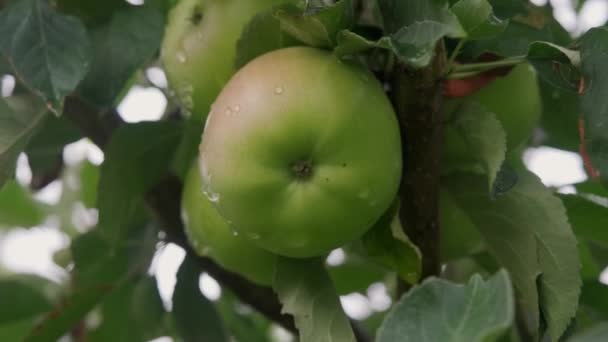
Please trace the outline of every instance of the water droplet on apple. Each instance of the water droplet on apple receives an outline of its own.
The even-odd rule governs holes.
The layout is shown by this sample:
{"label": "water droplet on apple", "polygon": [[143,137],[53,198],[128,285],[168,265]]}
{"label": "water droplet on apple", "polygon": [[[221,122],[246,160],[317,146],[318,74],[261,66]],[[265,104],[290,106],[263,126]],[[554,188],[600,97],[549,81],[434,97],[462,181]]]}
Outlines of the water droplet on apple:
{"label": "water droplet on apple", "polygon": [[361,199],[365,199],[369,197],[370,193],[369,189],[363,189],[363,191],[362,189],[360,193],[359,191],[358,197]]}
{"label": "water droplet on apple", "polygon": [[176,56],[179,62],[181,63],[185,63],[187,61],[187,57],[184,52],[180,51],[179,51]]}
{"label": "water droplet on apple", "polygon": [[241,109],[240,105],[236,105],[234,108],[234,112],[237,113],[239,113]]}
{"label": "water droplet on apple", "polygon": [[213,203],[219,203],[220,197],[221,196],[217,193],[210,191],[205,191],[205,194],[209,200],[210,201]]}
{"label": "water droplet on apple", "polygon": [[280,86],[276,86],[278,87],[275,87],[274,92],[276,95],[280,95],[284,92],[284,88]]}
{"label": "water droplet on apple", "polygon": [[226,116],[231,116],[233,113],[233,111],[231,107],[229,106],[228,106],[225,111],[226,112],[224,112]]}
{"label": "water droplet on apple", "polygon": [[247,233],[247,237],[252,240],[258,240],[260,239],[260,235],[258,234],[253,233],[249,233],[248,235]]}

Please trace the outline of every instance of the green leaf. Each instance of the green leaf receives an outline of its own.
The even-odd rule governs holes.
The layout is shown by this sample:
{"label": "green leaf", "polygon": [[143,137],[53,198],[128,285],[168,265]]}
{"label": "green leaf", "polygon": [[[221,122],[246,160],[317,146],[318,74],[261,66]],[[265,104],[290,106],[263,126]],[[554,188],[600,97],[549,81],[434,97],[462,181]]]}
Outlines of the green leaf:
{"label": "green leaf", "polygon": [[485,53],[495,54],[504,57],[514,57],[527,55],[530,45],[537,41],[553,42],[557,44],[562,43],[560,38],[561,36],[559,32],[555,32],[551,25],[546,25],[540,28],[528,25],[528,24],[512,20],[503,32],[489,39],[471,41],[465,46],[464,54],[469,55],[470,58],[475,59]]}
{"label": "green leaf", "polygon": [[451,9],[454,14],[455,14],[464,30],[467,34],[467,39],[482,39],[497,35],[504,30],[508,23],[507,21],[504,21],[495,16],[493,10],[492,5],[486,0],[459,0]]}
{"label": "green leaf", "polygon": [[473,223],[463,210],[456,203],[449,191],[442,189],[440,195],[440,201],[439,206],[440,210],[441,234],[441,239],[440,246],[442,259],[446,261],[460,259],[474,254],[483,251],[485,247],[481,236]]}
{"label": "green leaf", "polygon": [[0,228],[24,227],[25,228],[32,227],[41,224],[46,217],[45,209],[42,204],[38,202],[34,199],[29,191],[18,183],[13,181],[8,181],[0,191]]}
{"label": "green leaf", "polygon": [[583,277],[594,281],[599,277],[600,273],[608,263],[606,256],[608,253],[608,232],[605,228],[608,224],[608,200],[604,200],[603,206],[595,195],[580,193],[577,195],[562,195],[560,196],[567,209],[568,217],[570,222],[579,242],[579,253],[581,254],[582,266],[582,271],[581,273]]}
{"label": "green leaf", "polygon": [[[32,108],[24,108],[24,110],[16,110],[10,107],[4,100],[0,98],[0,189],[7,180],[13,177],[16,161],[20,153],[23,151],[32,135],[41,123],[46,115],[46,110],[39,106],[32,105]],[[9,98],[9,100],[21,100],[18,98]]]}
{"label": "green leaf", "polygon": [[379,4],[384,15],[385,27],[389,35],[373,41],[348,30],[343,30],[338,34],[335,52],[338,56],[344,56],[375,48],[387,49],[393,52],[399,60],[414,68],[422,68],[429,64],[433,57],[437,42],[445,36],[454,37],[464,37],[465,33],[455,15],[448,10],[447,1],[434,1],[418,0],[406,2],[395,0],[380,0]]}
{"label": "green leaf", "polygon": [[157,230],[150,227],[141,227],[137,230],[132,230],[132,234],[121,242],[119,246],[108,245],[100,235],[98,229],[90,231],[73,240],[71,250],[74,261],[73,280],[73,288],[37,326],[32,330],[25,341],[30,342],[38,342],[55,341],[79,323],[85,315],[93,309],[110,293],[133,278],[146,273],[150,265],[157,241]]}
{"label": "green leaf", "polygon": [[328,266],[327,269],[338,294],[345,295],[355,292],[360,292],[364,293],[367,288],[374,283],[383,281],[388,274],[383,268],[365,257],[352,253],[348,253],[345,262],[336,266]]}
{"label": "green leaf", "polygon": [[527,10],[526,7],[528,4],[528,0],[489,0],[489,1],[498,17],[503,18],[511,18],[519,14],[526,14]]}
{"label": "green leaf", "polygon": [[519,296],[520,303],[529,316],[525,318],[533,334],[539,327],[539,306],[547,326],[547,337],[552,341],[557,341],[565,330],[576,311],[581,285],[579,259],[576,240],[571,230],[563,203],[541,184],[537,177],[526,172],[520,175],[520,181],[512,190],[494,200],[490,199],[483,181],[472,175],[461,175],[447,179],[445,184],[457,203],[469,217],[483,236],[490,251],[502,266],[509,271]]}
{"label": "green leaf", "polygon": [[123,0],[88,1],[76,0],[55,0],[59,10],[69,15],[78,17],[88,26],[94,26],[102,24],[108,21],[117,10],[129,7],[129,3]]}
{"label": "green leaf", "polygon": [[93,342],[116,341],[114,342],[147,341],[159,337],[162,333],[162,320],[165,313],[154,278],[146,276],[136,282],[128,282],[108,295],[102,302],[100,312],[102,320],[98,327],[88,333],[87,340]]}
{"label": "green leaf", "polygon": [[339,0],[333,4],[329,5],[310,6],[304,9],[292,4],[287,4],[280,6],[275,10],[274,15],[279,21],[282,29],[298,40],[306,44],[314,47],[327,48],[333,47],[336,42],[336,36],[341,30],[350,28],[354,23],[354,11],[352,0]]}
{"label": "green leaf", "polygon": [[228,341],[228,337],[224,329],[223,324],[213,304],[200,292],[199,285],[200,268],[195,264],[195,260],[187,256],[179,269],[177,275],[177,280],[173,297],[173,308],[172,312],[175,325],[179,335],[184,342],[211,341],[217,342]]}
{"label": "green leaf", "polygon": [[175,122],[141,122],[143,123],[125,125],[118,129],[114,134],[106,148],[105,161],[102,166],[98,190],[99,223],[102,228],[102,234],[112,244],[118,243],[128,234],[128,230],[134,216],[138,211],[142,202],[142,196],[163,178],[168,175],[170,164],[182,133],[182,125]]}
{"label": "green leaf", "polygon": [[89,101],[98,106],[112,106],[125,86],[127,82],[144,63],[151,59],[159,49],[164,30],[164,16],[156,9],[149,6],[138,6],[116,12],[109,23],[92,32],[92,41],[95,48],[90,71],[87,75],[80,87],[80,93]]}
{"label": "green leaf", "polygon": [[492,191],[499,172],[505,160],[507,148],[507,139],[506,134],[500,122],[494,114],[478,103],[462,102],[457,105],[449,116],[444,135],[445,139],[443,155],[443,170],[448,173],[456,171],[479,171],[487,175],[488,181],[488,190]]}
{"label": "green leaf", "polygon": [[351,31],[345,30],[341,31],[338,35],[337,42],[334,53],[339,56],[343,56],[350,55],[372,49],[377,48],[387,49],[396,55],[398,59],[414,68],[421,68],[428,65],[434,55],[435,44],[449,32],[449,27],[441,23],[433,21],[422,21],[403,28],[392,35],[383,37],[376,41],[372,41]]}
{"label": "green leaf", "polygon": [[79,129],[67,119],[63,117],[59,118],[49,115],[41,126],[36,135],[32,137],[25,150],[33,175],[33,179],[44,175],[54,170],[62,165],[63,155],[63,150],[66,145],[74,142],[82,138],[82,134]]}
{"label": "green leaf", "polygon": [[398,214],[398,205],[393,205],[393,207],[386,212],[362,238],[363,245],[370,259],[392,270],[396,271],[400,278],[408,284],[416,284],[420,278],[422,270],[422,256],[419,250],[409,239],[404,233]]}
{"label": "green leaf", "polygon": [[292,314],[299,332],[300,342],[343,342],[356,341],[348,319],[343,311],[338,297],[329,276],[323,267],[323,260],[313,259],[293,259],[278,257],[275,266],[275,275],[273,283],[273,288],[277,293],[283,306],[282,312]]}
{"label": "green leaf", "polygon": [[533,65],[541,77],[555,87],[560,88],[565,90],[576,91],[578,87],[578,82],[580,75],[577,69],[580,65],[580,55],[578,51],[570,50],[549,42],[535,42],[530,45],[527,57],[528,61]]}
{"label": "green leaf", "polygon": [[239,310],[242,305],[228,289],[222,287],[222,294],[216,306],[221,315],[223,321],[227,329],[236,341],[259,342],[267,342],[270,327],[272,323],[265,317],[253,309],[251,312]]}
{"label": "green leaf", "polygon": [[392,34],[416,23],[425,22],[431,22],[440,23],[446,26],[446,31],[450,37],[463,37],[464,31],[457,18],[449,9],[447,0],[413,0],[409,1],[395,0],[377,0],[383,16],[384,25],[387,33]]}
{"label": "green leaf", "polygon": [[390,37],[384,37],[376,41],[369,40],[366,38],[354,32],[347,30],[339,31],[337,38],[337,44],[333,51],[339,57],[351,55],[368,50],[376,48],[391,50],[392,46],[390,41]]}
{"label": "green leaf", "polygon": [[298,41],[281,29],[281,22],[273,15],[277,11],[276,7],[259,13],[258,12],[245,27],[237,43],[237,49],[235,61],[235,69],[238,70],[250,61],[263,54],[274,50],[299,45]]}
{"label": "green leaf", "polygon": [[569,342],[602,342],[608,340],[608,322],[604,322],[597,325],[583,332],[578,334],[567,340]]}
{"label": "green leaf", "polygon": [[0,279],[0,304],[0,325],[25,319],[34,317],[48,311],[52,308],[51,303],[47,297],[37,288],[18,278],[10,279]]}
{"label": "green leaf", "polygon": [[580,110],[580,98],[576,92],[559,89],[541,79],[539,84],[542,102],[542,107],[543,113],[541,117],[541,126],[546,138],[542,143],[556,148],[579,153],[580,139],[578,129],[578,122]]}
{"label": "green leaf", "polygon": [[606,58],[608,54],[608,28],[596,28],[588,31],[581,39],[581,47],[580,47],[582,71],[584,82],[584,87],[581,99],[581,107],[584,123],[584,144],[594,166],[599,172],[604,185],[608,180],[608,131],[604,128],[608,120],[608,102],[603,90],[608,86],[608,66]]}
{"label": "green leaf", "polygon": [[78,19],[60,14],[45,0],[20,0],[12,3],[0,13],[0,54],[7,58],[16,76],[31,90],[42,97],[44,101],[49,103],[52,110],[59,114],[64,97],[73,91],[86,73],[90,60],[90,45],[85,28]]}
{"label": "green leaf", "polygon": [[508,274],[504,270],[485,281],[478,275],[473,276],[466,285],[455,284],[438,278],[430,278],[421,285],[413,288],[396,304],[386,318],[378,332],[377,342],[412,341],[473,342],[494,341],[503,334],[512,324],[514,317],[514,298]]}
{"label": "green leaf", "polygon": [[448,36],[453,29],[444,23],[435,21],[426,20],[424,21],[419,21],[401,29],[392,35],[390,40],[392,49],[400,60],[415,68],[422,68],[428,65],[434,56],[435,47],[438,41],[445,36]]}

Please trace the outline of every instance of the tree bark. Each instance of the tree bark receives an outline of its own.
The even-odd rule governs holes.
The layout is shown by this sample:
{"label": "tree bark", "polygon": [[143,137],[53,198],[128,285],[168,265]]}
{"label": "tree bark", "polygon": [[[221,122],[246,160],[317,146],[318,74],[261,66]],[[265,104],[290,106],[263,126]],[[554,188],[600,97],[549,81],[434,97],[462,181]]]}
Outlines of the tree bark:
{"label": "tree bark", "polygon": [[435,57],[428,67],[416,71],[399,62],[393,71],[391,84],[392,88],[391,97],[397,113],[402,135],[404,168],[400,192],[400,218],[406,234],[420,250],[422,254],[422,278],[440,275],[440,224],[439,220],[440,162],[442,139],[442,124],[441,109],[443,93],[441,85],[446,65],[445,45],[441,41],[436,48]]}

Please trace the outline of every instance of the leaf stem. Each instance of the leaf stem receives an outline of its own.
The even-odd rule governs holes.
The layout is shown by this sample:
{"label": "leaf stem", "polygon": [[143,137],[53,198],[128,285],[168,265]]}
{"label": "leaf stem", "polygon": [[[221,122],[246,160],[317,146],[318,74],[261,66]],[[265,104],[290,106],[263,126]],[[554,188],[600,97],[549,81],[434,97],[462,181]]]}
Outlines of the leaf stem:
{"label": "leaf stem", "polygon": [[490,62],[472,63],[465,64],[459,65],[454,65],[449,74],[456,73],[469,72],[473,71],[480,72],[506,66],[511,66],[523,63],[526,59],[525,56],[518,56]]}
{"label": "leaf stem", "polygon": [[458,55],[462,49],[467,40],[463,39],[461,40],[460,40],[450,56],[447,62],[447,66],[446,70],[451,71],[454,66],[454,63]]}

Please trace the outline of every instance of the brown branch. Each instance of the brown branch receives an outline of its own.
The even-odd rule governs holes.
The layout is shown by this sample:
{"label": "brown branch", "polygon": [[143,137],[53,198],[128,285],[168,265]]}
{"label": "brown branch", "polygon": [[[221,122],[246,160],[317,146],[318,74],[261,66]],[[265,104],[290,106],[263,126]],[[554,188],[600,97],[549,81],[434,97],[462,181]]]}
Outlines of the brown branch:
{"label": "brown branch", "polygon": [[442,99],[441,79],[446,65],[445,49],[441,41],[436,50],[436,55],[430,66],[417,70],[412,70],[403,64],[397,64],[393,73],[391,98],[397,112],[403,139],[404,170],[400,192],[401,205],[400,214],[406,235],[419,247],[422,254],[422,277],[437,276],[440,270],[440,249],[439,194],[440,160],[442,140],[442,122],[440,110]]}

